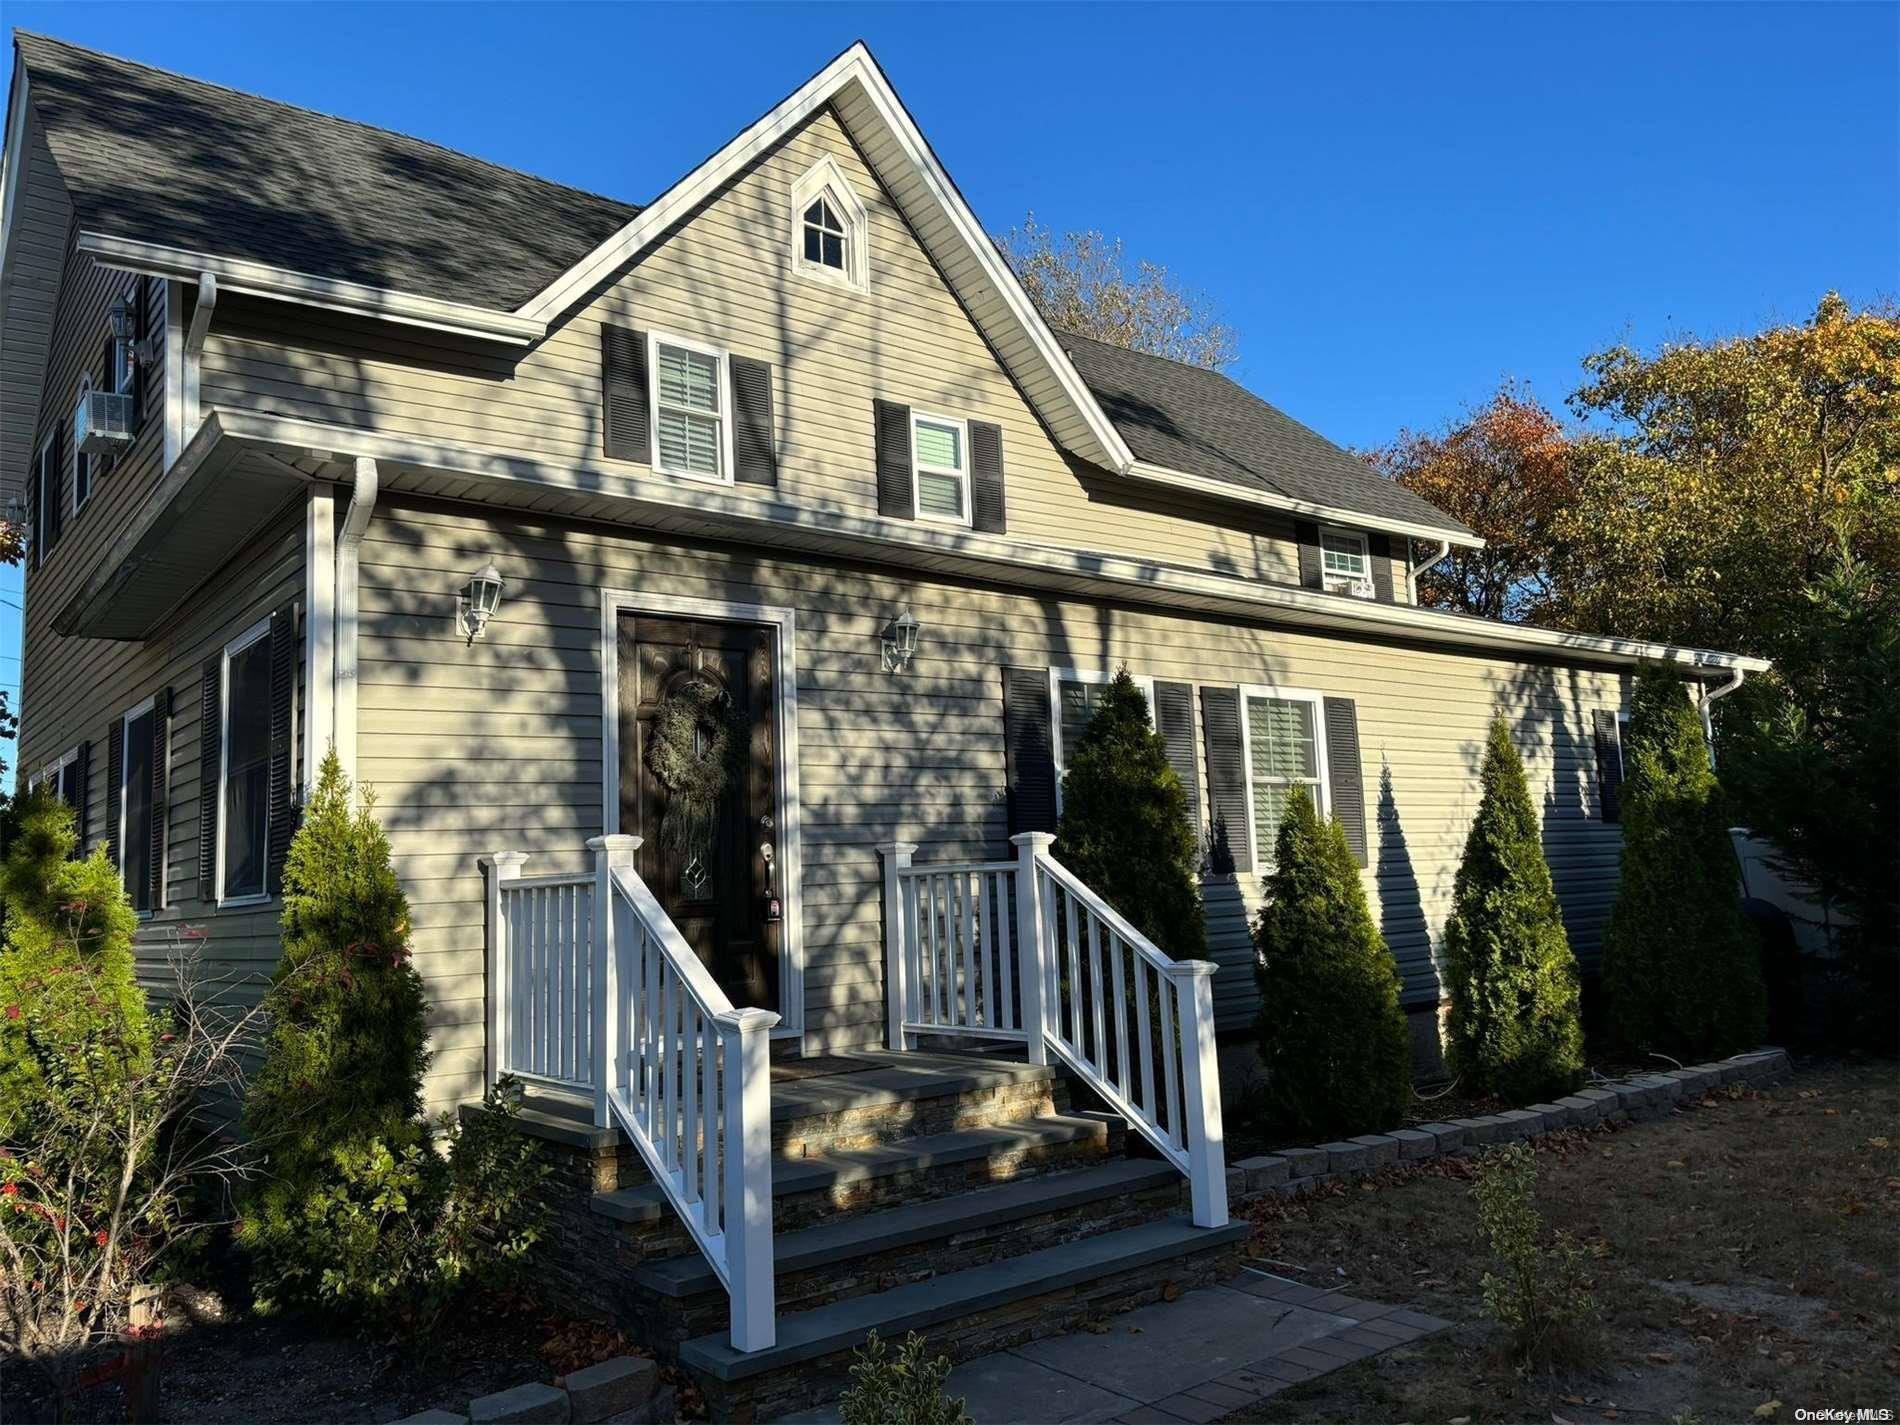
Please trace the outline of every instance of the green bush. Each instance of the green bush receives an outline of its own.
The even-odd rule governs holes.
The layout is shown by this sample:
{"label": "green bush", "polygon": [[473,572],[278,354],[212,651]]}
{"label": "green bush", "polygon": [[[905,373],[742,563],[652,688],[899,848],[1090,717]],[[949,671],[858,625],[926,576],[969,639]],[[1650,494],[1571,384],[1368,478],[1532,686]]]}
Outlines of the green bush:
{"label": "green bush", "polygon": [[963,1399],[949,1397],[943,1388],[952,1367],[947,1357],[926,1358],[924,1337],[912,1331],[896,1358],[889,1357],[887,1347],[872,1330],[864,1347],[856,1351],[850,1374],[853,1383],[840,1396],[839,1409],[843,1425],[972,1425]]}
{"label": "green bush", "polygon": [[1623,784],[1621,880],[1604,939],[1603,987],[1610,1024],[1619,1041],[1630,1049],[1696,1056],[1734,1052],[1759,1044],[1767,1019],[1759,945],[1739,906],[1739,872],[1701,724],[1679,676],[1667,668],[1645,668],[1635,678]]}
{"label": "green bush", "polygon": [[1523,1364],[1582,1356],[1599,1312],[1587,1277],[1585,1252],[1568,1233],[1557,1231],[1549,1249],[1542,1246],[1543,1224],[1535,1204],[1536,1165],[1532,1149],[1519,1142],[1486,1153],[1472,1190],[1489,1250],[1503,1272],[1486,1271],[1482,1279],[1484,1310],[1509,1333],[1513,1355]]}
{"label": "green bush", "polygon": [[1570,1093],[1580,1081],[1583,1065],[1579,976],[1567,939],[1522,762],[1502,717],[1493,722],[1481,773],[1482,795],[1455,881],[1453,910],[1444,933],[1450,1010],[1447,1031],[1447,1058],[1452,1070],[1472,1086],[1521,1103]]}
{"label": "green bush", "polygon": [[1164,739],[1155,731],[1144,696],[1124,667],[1104,691],[1091,720],[1073,750],[1067,748],[1062,810],[1054,850],[1059,860],[1169,956],[1178,959],[1206,959],[1205,921],[1199,881],[1197,832],[1189,817],[1186,793],[1167,759]]}
{"label": "green bush", "polygon": [[427,1139],[420,1088],[427,1064],[424,989],[408,953],[409,911],[368,795],[354,808],[340,764],[331,751],[286,860],[281,955],[266,1001],[271,1016],[264,1061],[248,1095],[244,1125],[265,1157],[266,1175],[249,1197],[240,1239],[253,1258],[263,1304],[316,1299],[335,1258],[334,1245],[309,1229],[311,1198],[334,1187],[339,1151],[353,1164],[377,1142],[398,1161]]}
{"label": "green bush", "polygon": [[1339,823],[1320,820],[1306,791],[1296,788],[1288,799],[1276,842],[1276,865],[1265,886],[1267,903],[1253,927],[1261,1003],[1259,1046],[1268,1074],[1266,1093],[1271,1114],[1283,1125],[1306,1136],[1329,1137],[1386,1128],[1397,1122],[1411,1098],[1411,1038],[1399,1001],[1399,983],[1394,960],[1374,925],[1357,865]]}

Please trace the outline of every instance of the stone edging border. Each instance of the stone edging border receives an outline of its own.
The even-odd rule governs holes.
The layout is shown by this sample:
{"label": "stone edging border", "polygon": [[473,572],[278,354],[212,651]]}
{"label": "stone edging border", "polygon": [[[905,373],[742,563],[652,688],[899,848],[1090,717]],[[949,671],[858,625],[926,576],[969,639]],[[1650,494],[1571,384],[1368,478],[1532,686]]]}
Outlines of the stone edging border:
{"label": "stone edging border", "polygon": [[1269,1195],[1294,1196],[1333,1182],[1359,1179],[1395,1162],[1419,1160],[1537,1136],[1564,1128],[1656,1118],[1670,1111],[1676,1101],[1733,1083],[1755,1085],[1782,1082],[1793,1076],[1788,1055],[1784,1049],[1767,1048],[1692,1067],[1602,1081],[1556,1101],[1474,1118],[1463,1118],[1310,1146],[1284,1148],[1236,1162],[1227,1171],[1228,1196],[1232,1202]]}
{"label": "stone edging border", "polygon": [[677,1418],[674,1388],[661,1384],[657,1362],[643,1357],[621,1356],[572,1372],[553,1384],[537,1380],[469,1401],[465,1413],[436,1408],[406,1417],[395,1425],[661,1425]]}

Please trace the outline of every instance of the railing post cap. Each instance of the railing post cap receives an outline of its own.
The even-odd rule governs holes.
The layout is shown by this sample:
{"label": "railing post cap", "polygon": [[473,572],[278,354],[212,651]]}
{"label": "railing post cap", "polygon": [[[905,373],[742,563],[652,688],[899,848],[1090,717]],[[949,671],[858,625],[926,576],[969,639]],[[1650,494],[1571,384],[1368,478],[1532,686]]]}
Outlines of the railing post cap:
{"label": "railing post cap", "polygon": [[639,849],[644,843],[644,837],[626,834],[614,834],[589,838],[585,844],[588,849],[595,851],[605,850],[611,854],[624,852],[629,854]]}
{"label": "railing post cap", "polygon": [[1219,967],[1216,963],[1202,959],[1173,960],[1165,971],[1169,976],[1184,979],[1213,977],[1217,972]]}
{"label": "railing post cap", "polygon": [[769,1030],[780,1023],[781,1016],[775,1012],[758,1008],[735,1008],[716,1013],[715,1020],[720,1024],[737,1030],[740,1035],[747,1036]]}
{"label": "railing post cap", "polygon": [[880,855],[909,857],[914,855],[920,848],[919,843],[904,841],[893,841],[877,844],[876,849]]}
{"label": "railing post cap", "polygon": [[492,866],[500,871],[507,872],[518,871],[528,858],[526,853],[511,851],[492,851],[477,858],[481,864]]}
{"label": "railing post cap", "polygon": [[1055,833],[1040,831],[1013,834],[1009,839],[1015,846],[1033,845],[1040,848],[1052,845],[1056,838]]}

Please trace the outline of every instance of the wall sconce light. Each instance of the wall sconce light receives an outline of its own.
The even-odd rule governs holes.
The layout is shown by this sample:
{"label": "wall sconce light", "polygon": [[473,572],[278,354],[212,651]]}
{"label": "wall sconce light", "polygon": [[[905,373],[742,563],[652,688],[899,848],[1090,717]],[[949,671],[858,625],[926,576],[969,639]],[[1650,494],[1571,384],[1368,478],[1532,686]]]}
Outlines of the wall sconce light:
{"label": "wall sconce light", "polygon": [[111,333],[115,340],[122,342],[131,341],[133,334],[133,315],[131,305],[125,297],[120,297],[110,308],[108,319]]}
{"label": "wall sconce light", "polygon": [[884,670],[893,673],[900,672],[908,666],[915,652],[919,625],[907,608],[889,624],[881,635]]}
{"label": "wall sconce light", "polygon": [[470,577],[458,597],[458,623],[469,645],[482,633],[498,606],[504,581],[492,562]]}

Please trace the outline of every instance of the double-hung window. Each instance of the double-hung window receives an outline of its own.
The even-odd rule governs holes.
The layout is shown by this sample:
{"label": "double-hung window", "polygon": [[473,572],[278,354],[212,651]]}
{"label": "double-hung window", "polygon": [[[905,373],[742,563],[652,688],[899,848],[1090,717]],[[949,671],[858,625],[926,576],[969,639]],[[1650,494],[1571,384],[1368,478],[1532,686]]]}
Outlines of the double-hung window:
{"label": "double-hung window", "polygon": [[918,518],[965,525],[971,524],[968,428],[962,419],[932,415],[912,410],[912,448],[916,508]]}
{"label": "double-hung window", "polygon": [[46,554],[49,531],[58,516],[49,511],[49,502],[59,499],[60,486],[55,461],[56,441],[50,434],[41,447],[34,467],[29,538],[36,561]]}
{"label": "double-hung window", "polygon": [[125,713],[121,762],[119,847],[122,881],[137,912],[148,913],[155,909],[153,890],[153,781],[157,748],[155,738],[159,725],[154,698],[149,698]]}
{"label": "double-hung window", "polygon": [[[81,449],[76,428],[72,444],[74,503],[75,515],[82,508],[90,497],[93,473],[91,457]],[[89,376],[81,376],[75,410],[87,403],[92,390],[92,384]],[[113,343],[115,351],[125,343]]]}
{"label": "double-hung window", "polygon": [[47,765],[31,779],[30,787],[46,786],[68,806],[79,811],[83,789],[79,784],[80,771],[78,747],[68,749],[61,757]]}
{"label": "double-hung window", "polygon": [[265,618],[227,645],[223,653],[219,839],[217,899],[222,904],[265,897],[268,836],[271,687],[270,621]]}
{"label": "double-hung window", "polygon": [[803,215],[802,249],[804,261],[843,273],[847,271],[847,251],[848,235],[843,220],[834,206],[828,193],[822,193],[806,209]]}
{"label": "double-hung window", "polygon": [[726,483],[730,482],[729,386],[725,353],[719,349],[657,334],[651,337],[652,407],[654,414],[654,449],[657,468],[663,473]]}
{"label": "double-hung window", "polygon": [[[1060,810],[1062,784],[1067,768],[1067,759],[1087,728],[1116,674],[1112,671],[1060,669],[1051,669],[1049,674],[1052,740],[1058,804]],[[1151,718],[1153,714],[1153,679],[1138,675],[1133,679],[1148,702]]]}
{"label": "double-hung window", "polygon": [[1315,692],[1256,686],[1241,691],[1244,763],[1257,871],[1269,871],[1280,822],[1293,787],[1306,788],[1320,817],[1328,816],[1326,752],[1321,732],[1321,695]]}
{"label": "double-hung window", "polygon": [[1323,586],[1327,592],[1344,593],[1367,599],[1376,597],[1372,579],[1367,537],[1361,532],[1325,529],[1320,534]]}

